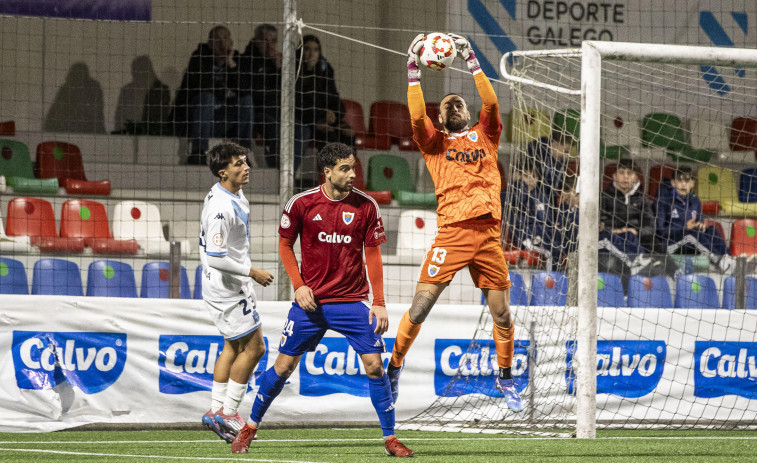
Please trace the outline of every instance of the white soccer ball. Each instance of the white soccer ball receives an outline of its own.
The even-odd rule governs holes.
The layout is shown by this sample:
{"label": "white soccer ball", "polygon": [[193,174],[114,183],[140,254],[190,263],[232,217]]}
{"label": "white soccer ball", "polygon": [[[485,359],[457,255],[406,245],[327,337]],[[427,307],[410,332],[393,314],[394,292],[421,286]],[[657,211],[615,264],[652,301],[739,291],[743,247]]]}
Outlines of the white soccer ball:
{"label": "white soccer ball", "polygon": [[457,51],[453,39],[449,36],[443,33],[434,32],[426,35],[423,39],[423,44],[420,50],[419,55],[420,62],[425,66],[434,70],[439,71],[452,65],[454,61]]}

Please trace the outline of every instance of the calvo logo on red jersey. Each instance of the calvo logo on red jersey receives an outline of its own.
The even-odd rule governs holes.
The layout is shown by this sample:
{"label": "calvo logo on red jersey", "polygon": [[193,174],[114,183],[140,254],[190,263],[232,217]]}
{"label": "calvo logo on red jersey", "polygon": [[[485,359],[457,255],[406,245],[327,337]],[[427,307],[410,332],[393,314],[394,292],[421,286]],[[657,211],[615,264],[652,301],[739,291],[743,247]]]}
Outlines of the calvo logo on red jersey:
{"label": "calvo logo on red jersey", "polygon": [[342,217],[343,221],[346,225],[350,225],[353,221],[355,214],[356,213],[352,212],[343,211],[342,213]]}

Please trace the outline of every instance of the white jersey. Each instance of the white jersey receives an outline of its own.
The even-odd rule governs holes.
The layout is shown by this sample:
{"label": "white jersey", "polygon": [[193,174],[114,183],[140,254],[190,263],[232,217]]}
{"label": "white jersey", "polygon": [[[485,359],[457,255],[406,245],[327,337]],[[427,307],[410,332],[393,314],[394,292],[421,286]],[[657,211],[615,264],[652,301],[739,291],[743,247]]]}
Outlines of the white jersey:
{"label": "white jersey", "polygon": [[203,267],[202,295],[206,301],[221,301],[231,299],[239,299],[240,292],[252,292],[253,300],[256,300],[252,288],[252,279],[248,276],[233,275],[207,266],[207,256],[228,257],[249,269],[251,265],[249,254],[249,202],[240,190],[239,195],[233,194],[217,183],[212,188],[205,199],[201,217],[200,244],[200,257]]}

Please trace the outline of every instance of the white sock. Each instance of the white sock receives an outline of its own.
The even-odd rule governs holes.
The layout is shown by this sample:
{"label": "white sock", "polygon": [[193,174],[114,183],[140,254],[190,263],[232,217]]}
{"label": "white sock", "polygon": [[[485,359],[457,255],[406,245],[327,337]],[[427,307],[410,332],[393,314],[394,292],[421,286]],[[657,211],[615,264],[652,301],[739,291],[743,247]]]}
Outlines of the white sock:
{"label": "white sock", "polygon": [[228,387],[223,405],[225,415],[232,415],[236,414],[240,403],[245,395],[247,387],[247,383],[238,383],[230,379],[228,383]]}
{"label": "white sock", "polygon": [[215,413],[222,407],[226,396],[227,389],[228,383],[221,383],[213,381],[211,393],[211,412]]}

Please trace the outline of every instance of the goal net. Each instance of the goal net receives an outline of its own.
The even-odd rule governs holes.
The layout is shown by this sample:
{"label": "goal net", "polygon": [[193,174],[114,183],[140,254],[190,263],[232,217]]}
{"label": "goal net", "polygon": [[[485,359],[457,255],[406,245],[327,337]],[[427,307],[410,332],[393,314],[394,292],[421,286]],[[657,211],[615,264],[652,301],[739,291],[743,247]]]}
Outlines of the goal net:
{"label": "goal net", "polygon": [[503,245],[511,264],[511,306],[517,337],[512,371],[524,401],[523,413],[510,412],[492,384],[497,369],[488,310],[485,306],[467,352],[459,353],[459,371],[433,405],[404,425],[411,428],[564,433],[576,431],[579,437],[593,437],[596,427],[650,428],[655,427],[740,428],[755,424],[757,329],[757,281],[754,268],[757,185],[755,151],[757,147],[757,50],[586,42],[582,49],[508,53],[500,63],[511,89],[512,106],[503,134],[510,148],[503,205]]}

